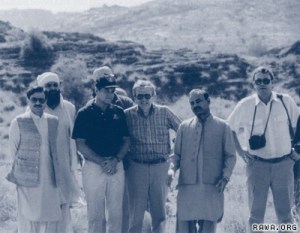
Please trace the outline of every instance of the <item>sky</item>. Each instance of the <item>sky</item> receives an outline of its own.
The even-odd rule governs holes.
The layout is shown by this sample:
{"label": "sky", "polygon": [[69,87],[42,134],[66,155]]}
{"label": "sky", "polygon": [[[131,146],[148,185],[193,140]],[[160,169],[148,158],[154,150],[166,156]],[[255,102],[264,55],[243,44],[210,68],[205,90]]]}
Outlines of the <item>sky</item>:
{"label": "sky", "polygon": [[44,9],[49,10],[53,12],[74,11],[83,11],[89,9],[93,7],[101,7],[104,3],[108,6],[114,5],[127,6],[136,6],[146,2],[152,1],[150,0],[0,0],[0,10],[17,9]]}

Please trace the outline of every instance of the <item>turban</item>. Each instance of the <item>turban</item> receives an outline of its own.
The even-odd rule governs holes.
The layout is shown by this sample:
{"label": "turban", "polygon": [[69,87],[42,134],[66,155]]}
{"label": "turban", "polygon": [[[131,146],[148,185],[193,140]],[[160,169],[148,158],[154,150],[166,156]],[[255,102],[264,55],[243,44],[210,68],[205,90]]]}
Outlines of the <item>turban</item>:
{"label": "turban", "polygon": [[42,74],[37,77],[37,83],[39,86],[43,86],[44,87],[46,83],[51,82],[61,83],[60,82],[58,75],[54,73],[50,72],[46,72]]}

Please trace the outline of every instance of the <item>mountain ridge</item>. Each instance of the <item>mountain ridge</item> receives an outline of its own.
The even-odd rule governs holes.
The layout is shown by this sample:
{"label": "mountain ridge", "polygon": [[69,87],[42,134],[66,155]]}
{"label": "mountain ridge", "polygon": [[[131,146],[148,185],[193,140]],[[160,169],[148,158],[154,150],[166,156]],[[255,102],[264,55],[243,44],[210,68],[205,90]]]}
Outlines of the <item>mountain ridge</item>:
{"label": "mountain ridge", "polygon": [[[255,55],[273,48],[289,45],[299,39],[300,31],[300,1],[294,0],[270,0],[262,1],[254,0],[250,2],[245,0],[225,0],[221,1],[195,0],[183,1],[157,0],[133,7],[107,6],[92,9],[79,13],[53,13],[37,14],[36,10],[26,15],[26,11],[18,11],[9,15],[9,11],[0,11],[0,19],[9,21],[18,27],[25,29],[36,28],[40,30],[74,32],[92,33],[112,41],[121,40],[128,40],[140,43],[151,49],[160,49],[164,48],[173,49],[187,48],[203,52],[208,51],[241,53]],[[253,46],[258,48],[253,50]]]}

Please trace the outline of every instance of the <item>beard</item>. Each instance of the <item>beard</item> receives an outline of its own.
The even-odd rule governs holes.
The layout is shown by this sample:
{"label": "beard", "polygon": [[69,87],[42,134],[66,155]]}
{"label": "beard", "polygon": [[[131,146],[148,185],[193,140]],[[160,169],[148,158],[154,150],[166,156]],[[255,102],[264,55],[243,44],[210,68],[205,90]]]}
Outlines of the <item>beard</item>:
{"label": "beard", "polygon": [[47,99],[47,105],[50,106],[57,106],[60,102],[60,90],[49,90],[51,91],[46,91]]}

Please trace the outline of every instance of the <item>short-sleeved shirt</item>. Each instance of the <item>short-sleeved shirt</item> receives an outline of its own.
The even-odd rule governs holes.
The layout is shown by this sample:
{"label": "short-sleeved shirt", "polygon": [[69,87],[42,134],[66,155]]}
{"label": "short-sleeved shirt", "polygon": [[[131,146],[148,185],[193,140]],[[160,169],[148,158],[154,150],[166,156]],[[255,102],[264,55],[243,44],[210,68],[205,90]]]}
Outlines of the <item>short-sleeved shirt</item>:
{"label": "short-sleeved shirt", "polygon": [[[241,100],[237,105],[231,114],[228,119],[231,129],[238,134],[243,133],[247,142],[247,148],[250,153],[266,159],[276,158],[290,153],[291,149],[291,139],[289,131],[289,122],[287,113],[283,105],[276,92],[272,92],[272,96],[271,99],[267,105],[265,104],[259,99],[257,94],[254,94]],[[299,114],[297,106],[293,99],[289,95],[283,94],[283,100],[289,115],[293,129],[295,127]],[[257,150],[251,150],[248,141],[251,135],[252,123],[253,125],[253,130],[252,135],[259,135],[263,134],[269,113],[270,115],[265,134],[266,140],[266,146]],[[253,122],[255,107],[256,106],[255,120]],[[270,105],[272,101],[272,109]]]}
{"label": "short-sleeved shirt", "polygon": [[75,121],[72,138],[75,139],[85,139],[87,144],[98,156],[105,157],[112,157],[116,156],[120,149],[123,143],[123,138],[129,136],[129,134],[125,116],[123,109],[115,105],[111,105],[104,111],[93,102],[90,104],[85,106],[79,110],[77,115]]}

